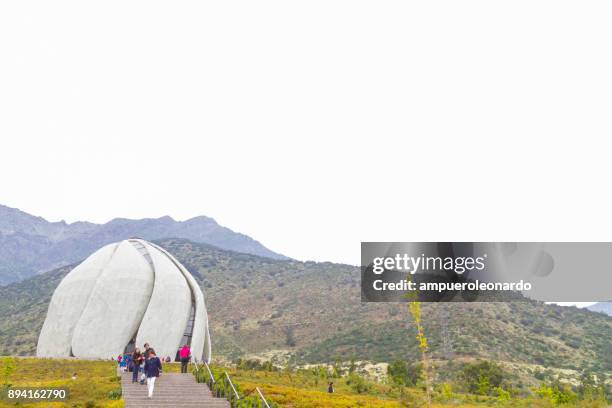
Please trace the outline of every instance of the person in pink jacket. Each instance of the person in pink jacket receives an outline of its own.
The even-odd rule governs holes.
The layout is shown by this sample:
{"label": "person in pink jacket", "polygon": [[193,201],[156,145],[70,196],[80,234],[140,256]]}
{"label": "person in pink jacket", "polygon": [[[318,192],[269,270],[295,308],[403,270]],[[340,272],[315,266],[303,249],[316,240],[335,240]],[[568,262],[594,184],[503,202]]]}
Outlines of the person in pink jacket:
{"label": "person in pink jacket", "polygon": [[191,356],[191,351],[188,345],[184,344],[180,350],[179,355],[181,362],[181,373],[187,373],[188,364],[190,360]]}

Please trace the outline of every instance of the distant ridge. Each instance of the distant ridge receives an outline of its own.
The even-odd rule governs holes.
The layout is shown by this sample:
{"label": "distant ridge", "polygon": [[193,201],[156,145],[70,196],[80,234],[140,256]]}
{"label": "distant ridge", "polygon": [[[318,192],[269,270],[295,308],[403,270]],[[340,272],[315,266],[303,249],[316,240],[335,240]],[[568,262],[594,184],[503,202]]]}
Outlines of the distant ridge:
{"label": "distant ridge", "polygon": [[606,302],[600,302],[587,307],[587,309],[593,311],[607,314],[608,316],[612,316],[612,301],[608,301]]}
{"label": "distant ridge", "polygon": [[165,238],[181,238],[200,243],[205,243],[224,249],[276,259],[289,259],[283,255],[273,252],[251,237],[233,231],[218,224],[214,219],[204,216],[195,217],[185,221],[177,221],[168,216],[135,220],[122,218],[116,218],[104,224],[85,222],[66,223],[65,221],[50,222],[41,217],[34,216],[18,209],[0,205],[0,286],[25,279],[36,274],[76,262],[84,258],[103,245],[132,237],[140,237],[150,241]]}

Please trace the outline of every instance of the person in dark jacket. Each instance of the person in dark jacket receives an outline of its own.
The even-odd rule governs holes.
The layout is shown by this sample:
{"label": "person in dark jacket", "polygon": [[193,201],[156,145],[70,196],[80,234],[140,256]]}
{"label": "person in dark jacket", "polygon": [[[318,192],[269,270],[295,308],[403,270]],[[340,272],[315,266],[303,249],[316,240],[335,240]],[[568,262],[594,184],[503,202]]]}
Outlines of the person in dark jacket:
{"label": "person in dark jacket", "polygon": [[147,379],[148,393],[148,397],[152,398],[154,387],[155,381],[157,377],[159,377],[162,371],[162,365],[160,359],[156,356],[155,351],[151,348],[149,351],[149,357],[145,361],[145,366],[144,368]]}
{"label": "person in dark jacket", "polygon": [[143,354],[143,358],[141,367],[143,374],[143,375],[140,382],[141,385],[144,385],[146,380],[146,375],[144,369],[144,364],[145,362],[149,357],[150,350],[152,349],[149,344],[150,343],[145,343],[144,346],[143,350],[145,351],[141,354]]}
{"label": "person in dark jacket", "polygon": [[140,351],[141,350],[137,347],[136,347],[132,355],[133,368],[132,377],[132,383],[134,383],[138,381],[138,374],[140,370],[140,367],[143,361],[144,361],[144,357]]}

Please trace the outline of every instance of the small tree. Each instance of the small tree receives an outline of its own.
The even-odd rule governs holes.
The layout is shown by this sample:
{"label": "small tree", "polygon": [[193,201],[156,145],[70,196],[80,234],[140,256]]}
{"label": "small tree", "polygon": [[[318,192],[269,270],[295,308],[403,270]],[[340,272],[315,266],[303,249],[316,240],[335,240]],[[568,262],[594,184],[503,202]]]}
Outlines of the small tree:
{"label": "small tree", "polygon": [[425,333],[421,315],[421,304],[415,294],[413,292],[413,299],[409,303],[409,310],[411,314],[417,331],[417,335],[416,337],[421,354],[421,359],[422,367],[421,376],[424,382],[425,386],[426,403],[428,407],[431,407],[431,392],[432,380],[430,377],[430,365],[428,353],[428,342]]}
{"label": "small tree", "polygon": [[342,363],[341,359],[336,358],[334,364],[332,368],[332,378],[339,378],[343,375],[344,371],[342,367]]}
{"label": "small tree", "polygon": [[423,373],[422,364],[408,364],[406,361],[398,360],[391,363],[387,368],[387,373],[390,379],[394,384],[406,386],[415,386],[420,378],[421,380]]}

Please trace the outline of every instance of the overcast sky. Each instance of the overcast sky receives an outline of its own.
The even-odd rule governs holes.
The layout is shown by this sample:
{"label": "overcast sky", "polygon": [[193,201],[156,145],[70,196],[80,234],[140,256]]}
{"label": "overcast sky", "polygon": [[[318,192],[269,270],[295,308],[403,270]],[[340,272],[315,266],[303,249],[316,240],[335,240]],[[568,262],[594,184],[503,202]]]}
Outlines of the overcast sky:
{"label": "overcast sky", "polygon": [[608,1],[358,1],[259,1],[201,2],[110,1],[0,2],[0,202],[52,220],[105,222],[115,217],[143,218],[169,215],[181,221],[204,213],[221,224],[254,237],[273,250],[301,260],[326,260],[358,264],[361,241],[543,240],[548,241],[610,240],[612,236],[611,164],[612,58],[610,51],[612,4]]}

